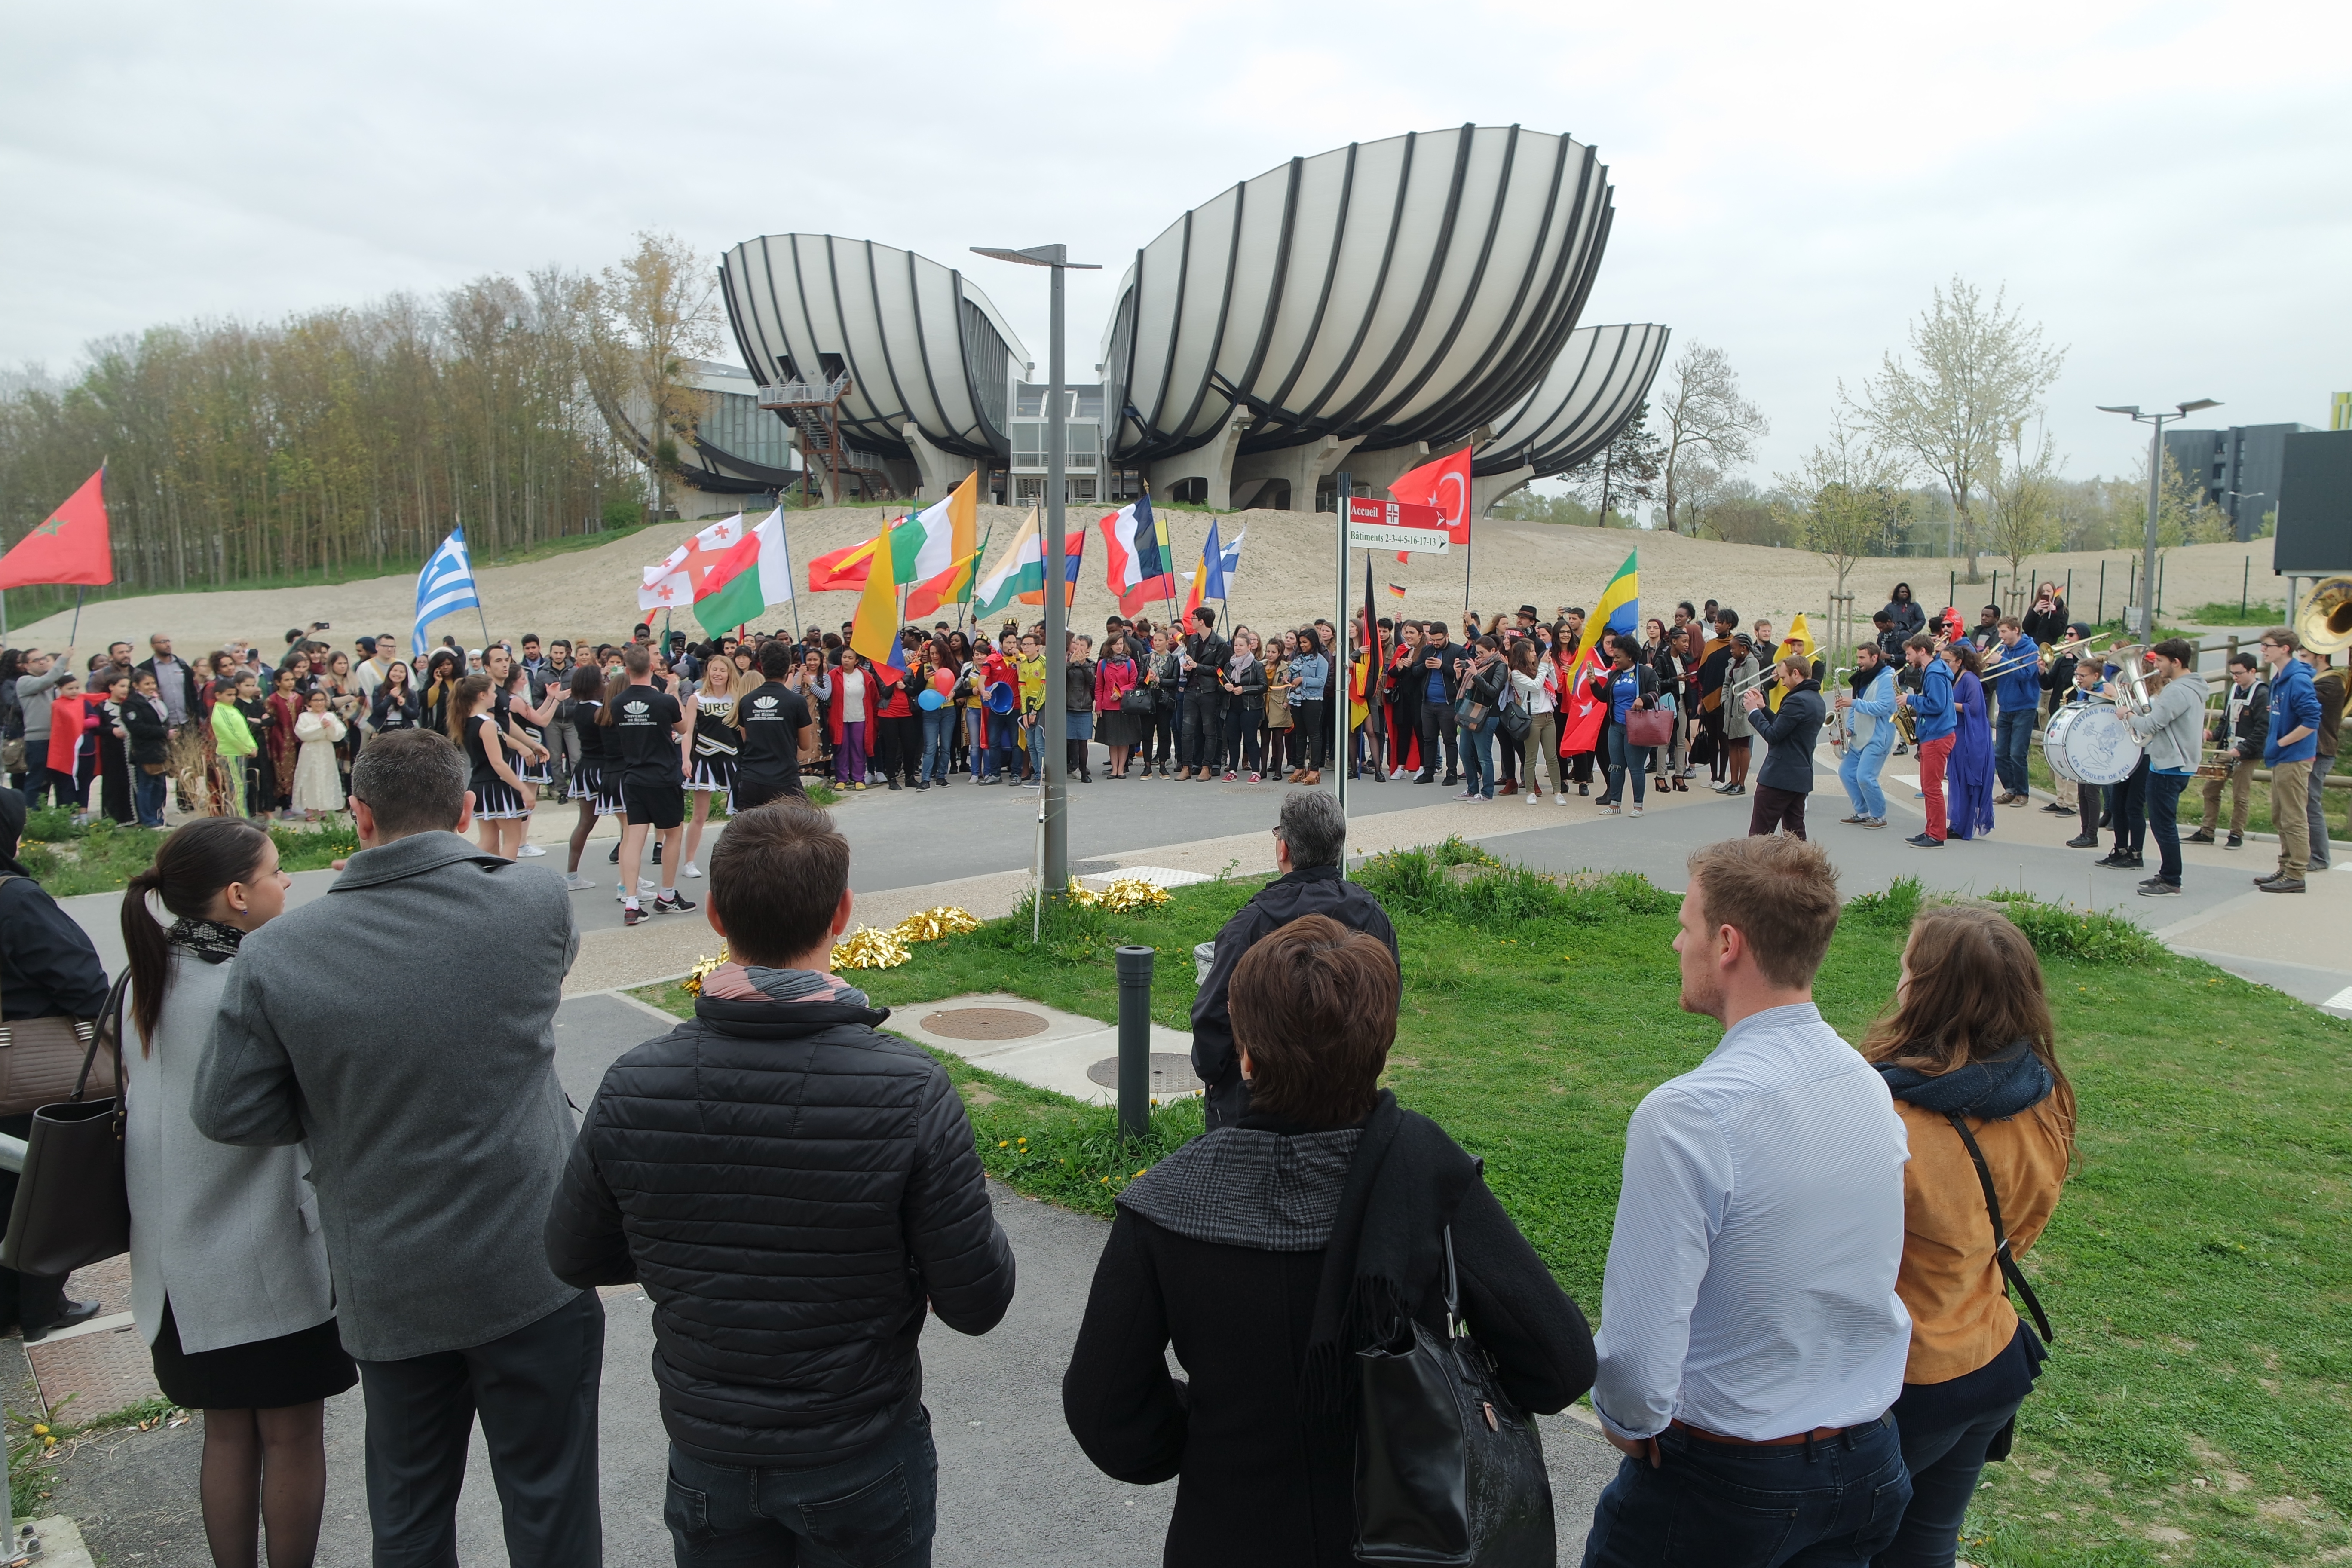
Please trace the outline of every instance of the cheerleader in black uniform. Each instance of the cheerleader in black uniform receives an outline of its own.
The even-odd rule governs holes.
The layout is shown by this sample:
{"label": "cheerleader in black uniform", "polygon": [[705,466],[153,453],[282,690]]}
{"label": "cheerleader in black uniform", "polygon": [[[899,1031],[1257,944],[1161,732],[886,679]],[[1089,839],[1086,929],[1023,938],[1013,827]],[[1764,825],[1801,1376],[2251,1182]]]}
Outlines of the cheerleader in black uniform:
{"label": "cheerleader in black uniform", "polygon": [[596,884],[578,870],[587,842],[600,818],[623,812],[616,773],[608,773],[604,752],[604,728],[598,722],[604,704],[626,685],[625,673],[615,664],[609,679],[593,666],[576,667],[571,673],[565,717],[580,738],[581,756],[572,772],[570,798],[579,805],[579,817],[570,837],[566,888],[574,891],[593,889]]}
{"label": "cheerleader in black uniform", "polygon": [[552,751],[546,745],[545,728],[553,721],[562,694],[550,688],[534,705],[530,674],[518,664],[509,663],[506,678],[504,716],[509,734],[519,737],[527,748],[514,762],[526,812],[517,855],[534,858],[546,852],[528,840],[529,816],[536,810],[542,789],[552,785]]}
{"label": "cheerleader in black uniform", "polygon": [[731,797],[741,736],[736,722],[736,668],[730,659],[713,658],[704,668],[704,688],[697,694],[692,775],[686,787],[692,795],[691,816],[686,831],[681,875],[688,878],[702,877],[696,860],[701,837],[714,800],[723,794]]}
{"label": "cheerleader in black uniform", "polygon": [[526,812],[518,778],[505,755],[505,742],[498,728],[491,683],[487,676],[470,675],[457,682],[450,697],[451,737],[464,748],[470,766],[469,786],[475,797],[474,816],[479,826],[481,847],[500,858],[511,859]]}

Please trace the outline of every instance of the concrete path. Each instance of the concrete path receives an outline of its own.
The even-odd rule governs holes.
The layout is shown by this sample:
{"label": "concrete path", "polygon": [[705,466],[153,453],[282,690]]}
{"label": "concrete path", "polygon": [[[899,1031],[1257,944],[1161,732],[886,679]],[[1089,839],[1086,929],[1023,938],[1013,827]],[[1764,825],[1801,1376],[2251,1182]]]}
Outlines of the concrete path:
{"label": "concrete path", "polygon": [[[1042,1568],[1156,1561],[1175,1489],[1127,1487],[1097,1473],[1072,1442],[1061,1419],[1059,1388],[1108,1224],[1024,1198],[992,1182],[991,1197],[1018,1258],[1020,1287],[1008,1318],[988,1336],[967,1339],[933,1323],[922,1340],[926,1390],[941,1468],[937,1562],[944,1568],[996,1568],[1013,1552]],[[200,1423],[184,1427],[117,1435],[94,1442],[51,1472],[43,1510],[74,1517],[104,1563],[179,1568],[205,1562],[197,1502]],[[607,1563],[652,1565],[671,1561],[671,1543],[660,1516],[667,1452],[651,1370],[651,1306],[635,1287],[606,1290],[607,1342],[600,1423]],[[570,997],[558,1013],[558,1070],[572,1098],[585,1105],[610,1061],[675,1021],[623,995]],[[363,1568],[370,1555],[363,1480],[364,1401],[357,1389],[329,1404],[329,1496],[320,1560],[322,1568]],[[1592,1428],[1564,1415],[1542,1422],[1559,1519],[1562,1563],[1575,1563],[1593,1503],[1617,1458]],[[498,1509],[478,1434],[459,1509],[459,1559],[472,1568],[507,1563]]]}

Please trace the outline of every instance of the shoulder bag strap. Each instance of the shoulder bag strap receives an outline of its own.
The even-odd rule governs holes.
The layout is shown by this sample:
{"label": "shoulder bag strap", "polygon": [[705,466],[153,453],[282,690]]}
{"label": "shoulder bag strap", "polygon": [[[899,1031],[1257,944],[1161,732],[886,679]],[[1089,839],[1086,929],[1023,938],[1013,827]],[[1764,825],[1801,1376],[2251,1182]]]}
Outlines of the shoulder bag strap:
{"label": "shoulder bag strap", "polygon": [[90,1041],[74,1089],[68,1100],[79,1102],[83,1097],[97,1054],[102,1044],[111,1047],[115,1069],[116,1097],[120,1102],[123,1087],[121,1039],[124,1000],[131,972],[126,963],[121,974],[115,980],[94,1024]]}
{"label": "shoulder bag strap", "polygon": [[1996,1241],[1995,1257],[2005,1280],[2014,1288],[2027,1307],[2039,1334],[2045,1344],[2054,1342],[2054,1336],[2040,1301],[2011,1253],[2010,1239],[2000,1215],[1994,1183],[1987,1163],[1961,1112],[1947,1111],[1948,1119],[1965,1144],[1979,1175]]}

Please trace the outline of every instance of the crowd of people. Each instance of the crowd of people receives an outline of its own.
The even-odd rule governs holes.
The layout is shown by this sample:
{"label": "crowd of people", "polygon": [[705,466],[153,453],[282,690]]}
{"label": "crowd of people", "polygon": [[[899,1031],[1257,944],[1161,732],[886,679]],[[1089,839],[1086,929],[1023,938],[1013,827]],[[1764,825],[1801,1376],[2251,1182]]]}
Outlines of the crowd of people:
{"label": "crowd of people", "polygon": [[[654,1376],[671,1447],[664,1510],[679,1562],[929,1562],[938,1486],[918,1344],[926,1321],[985,1334],[1011,1306],[1016,1271],[954,1084],[827,960],[853,917],[849,846],[824,813],[788,795],[744,810],[713,851],[707,918],[730,956],[705,979],[691,1018],[618,1059],[577,1117],[555,1075],[554,1016],[579,939],[559,880],[462,837],[490,737],[472,749],[422,723],[375,738],[354,761],[351,803],[360,845],[331,899],[289,910],[273,840],[246,816],[201,817],[171,835],[121,900],[134,1314],[165,1395],[204,1414],[203,1517],[216,1563],[312,1562],[326,1485],[322,1401],[365,1385],[367,1505],[379,1563],[446,1563],[477,1417],[515,1561],[586,1568],[603,1554],[597,1461],[605,1285],[638,1284],[654,1303]],[[1213,1081],[1210,1130],[1124,1188],[1062,1383],[1065,1419],[1089,1460],[1123,1481],[1180,1480],[1166,1560],[1225,1567],[1354,1561],[1359,1363],[1400,1346],[1473,1336],[1495,1383],[1486,1415],[1497,1432],[1586,1394],[1624,1458],[1591,1524],[1588,1564],[1784,1559],[1947,1564],[1982,1464],[2002,1456],[2043,1353],[2004,1277],[2050,1218],[2066,1173],[2074,1116],[2032,950],[1996,911],[1941,907],[1918,918],[1888,1005],[1856,1050],[1823,1022],[1810,990],[1838,920],[1836,876],[1822,849],[1787,834],[1731,840],[1695,853],[1676,938],[1682,1005],[1726,1029],[1706,1061],[1650,1092],[1632,1120],[1596,1335],[1445,1131],[1378,1087],[1402,1006],[1394,928],[1376,900],[1338,875],[1347,825],[1328,794],[1286,795],[1276,835],[1283,873],[1226,927],[1194,1023]],[[0,791],[0,1004],[9,1020],[99,1009],[109,983],[88,937],[12,860],[26,802]],[[382,1006],[380,976],[406,970],[418,943],[500,957]],[[1510,1510],[1519,1548],[1549,1561],[1551,1499],[1531,1489]],[[648,747],[690,733],[691,719],[648,701]],[[18,1281],[17,1310],[33,1324],[57,1282]],[[457,681],[452,710],[479,719],[488,688]],[[625,709],[652,668],[624,649]]]}

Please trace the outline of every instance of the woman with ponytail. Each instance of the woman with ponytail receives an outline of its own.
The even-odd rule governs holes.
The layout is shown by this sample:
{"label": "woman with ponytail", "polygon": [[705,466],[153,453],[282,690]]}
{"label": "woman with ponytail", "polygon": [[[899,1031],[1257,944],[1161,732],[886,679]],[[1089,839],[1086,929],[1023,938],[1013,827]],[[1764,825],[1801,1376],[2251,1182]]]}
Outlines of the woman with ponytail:
{"label": "woman with ponytail", "polygon": [[205,1412],[200,1490],[205,1531],[215,1564],[254,1564],[265,1525],[272,1568],[306,1568],[314,1559],[324,1499],[323,1401],[357,1382],[356,1367],[341,1344],[305,1147],[242,1147],[213,1142],[194,1128],[189,1108],[205,1044],[242,938],[283,911],[288,886],[274,842],[257,824],[237,817],[201,817],[164,838],[153,864],[129,881],[120,917],[131,980],[125,1004],[125,1170],[131,1216],[132,1313],[151,1350],[158,1386],[175,1405]]}

